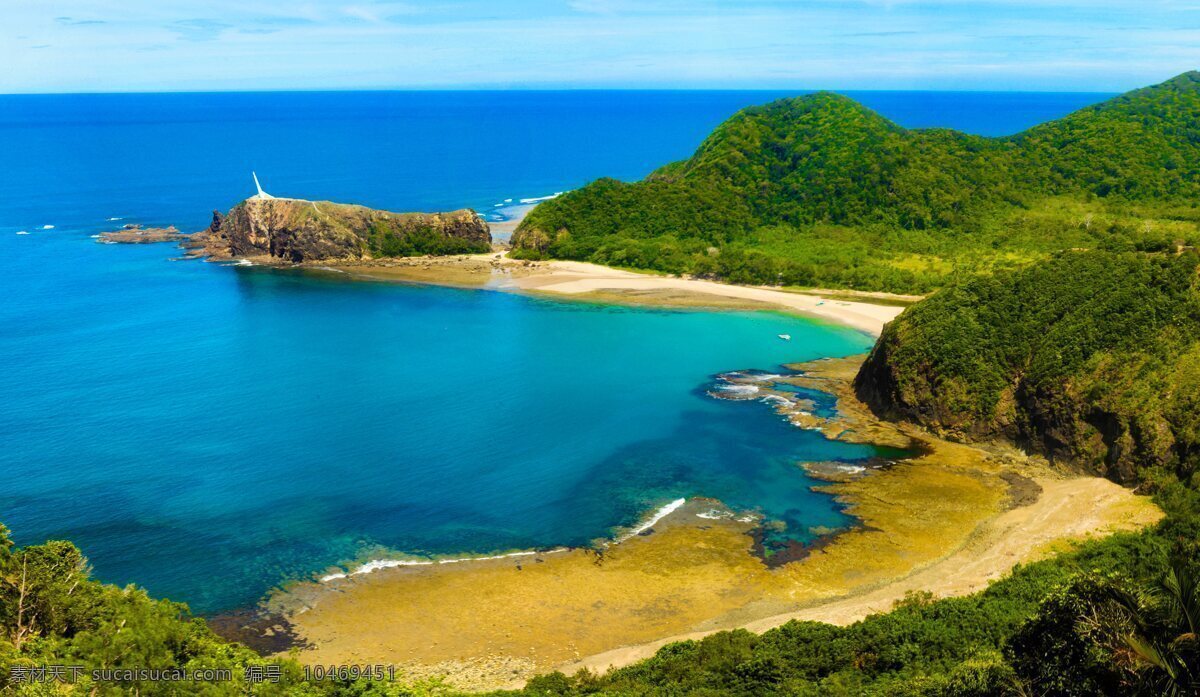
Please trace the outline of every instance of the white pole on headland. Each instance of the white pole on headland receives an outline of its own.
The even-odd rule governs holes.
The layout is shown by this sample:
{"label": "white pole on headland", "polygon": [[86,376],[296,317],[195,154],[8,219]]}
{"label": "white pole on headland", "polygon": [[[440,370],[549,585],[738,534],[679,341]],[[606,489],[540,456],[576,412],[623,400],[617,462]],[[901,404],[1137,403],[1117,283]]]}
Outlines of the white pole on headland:
{"label": "white pole on headland", "polygon": [[253,198],[260,199],[269,199],[274,198],[265,192],[262,188],[257,177],[256,172],[252,171],[252,175],[257,190],[257,194]]}

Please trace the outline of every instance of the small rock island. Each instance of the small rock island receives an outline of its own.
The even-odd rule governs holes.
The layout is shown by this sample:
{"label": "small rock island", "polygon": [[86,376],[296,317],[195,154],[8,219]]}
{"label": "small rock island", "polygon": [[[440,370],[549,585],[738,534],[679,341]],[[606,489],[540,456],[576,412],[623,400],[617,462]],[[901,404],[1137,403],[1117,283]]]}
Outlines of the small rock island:
{"label": "small rock island", "polygon": [[119,230],[100,233],[97,237],[97,242],[108,244],[144,244],[186,240],[189,236],[179,231],[175,226],[161,227],[144,227],[138,224],[126,224]]}

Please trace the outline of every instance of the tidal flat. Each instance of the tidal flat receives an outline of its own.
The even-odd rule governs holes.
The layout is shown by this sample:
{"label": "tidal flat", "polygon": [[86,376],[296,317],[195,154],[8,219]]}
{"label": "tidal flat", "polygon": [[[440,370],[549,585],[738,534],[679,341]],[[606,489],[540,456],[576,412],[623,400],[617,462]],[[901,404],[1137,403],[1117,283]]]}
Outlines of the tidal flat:
{"label": "tidal flat", "polygon": [[[519,558],[386,569],[321,584],[300,584],[272,598],[268,606],[289,621],[299,645],[299,660],[311,663],[393,663],[415,676],[452,675],[454,684],[468,689],[518,685],[528,676],[545,670],[602,670],[644,658],[665,643],[739,626],[761,631],[796,618],[845,624],[886,609],[912,591],[925,590],[939,596],[975,592],[1019,563],[1035,560],[1074,540],[1142,527],[1158,520],[1162,513],[1148,500],[1102,479],[1065,477],[1042,462],[1009,449],[950,443],[913,427],[878,421],[853,396],[850,383],[862,356],[789,366],[800,374],[784,378],[799,386],[824,390],[838,397],[837,414],[827,418],[813,415],[800,400],[789,418],[799,427],[821,430],[828,438],[917,450],[917,455],[819,486],[837,498],[858,523],[815,546],[796,560],[775,567],[756,554],[758,522],[709,499],[692,499],[642,533],[615,544]],[[778,402],[744,406],[788,410]]]}

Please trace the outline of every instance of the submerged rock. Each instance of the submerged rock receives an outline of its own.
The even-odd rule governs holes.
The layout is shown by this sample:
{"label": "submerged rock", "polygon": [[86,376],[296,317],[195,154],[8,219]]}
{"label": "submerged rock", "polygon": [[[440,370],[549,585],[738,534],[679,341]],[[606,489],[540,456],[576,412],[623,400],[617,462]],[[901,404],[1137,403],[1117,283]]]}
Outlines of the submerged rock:
{"label": "submerged rock", "polygon": [[396,213],[354,205],[293,199],[254,197],[239,203],[225,215],[215,212],[208,230],[196,234],[191,246],[202,255],[217,259],[244,258],[293,263],[334,260],[359,260],[382,257],[478,253],[491,251],[491,238],[488,226],[478,214],[466,209],[443,213]]}

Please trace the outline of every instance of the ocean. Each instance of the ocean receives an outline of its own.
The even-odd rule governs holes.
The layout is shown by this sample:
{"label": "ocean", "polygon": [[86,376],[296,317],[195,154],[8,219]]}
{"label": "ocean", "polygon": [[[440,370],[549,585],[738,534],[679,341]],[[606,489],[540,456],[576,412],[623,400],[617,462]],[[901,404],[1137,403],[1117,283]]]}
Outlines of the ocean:
{"label": "ocean", "polygon": [[[0,476],[0,518],[19,545],[66,538],[81,546],[101,580],[139,585],[207,614],[247,606],[281,583],[326,572],[331,566],[391,556],[479,553],[590,543],[680,497],[707,496],[781,524],[782,537],[810,542],[817,531],[853,523],[828,496],[813,492],[797,461],[865,459],[879,454],[871,447],[832,442],[787,424],[764,403],[716,400],[706,393],[718,373],[865,351],[872,339],[853,330],[777,313],[672,311],[550,301],[497,292],[350,281],[335,275],[175,261],[171,245],[98,245],[90,235],[128,222],[198,228],[252,192],[251,170],[277,195],[351,202],[398,211],[473,207],[495,218],[511,203],[573,188],[603,175],[633,180],[692,151],[708,131],[737,109],[785,95],[765,92],[584,92],[418,92],[0,96]],[[1107,97],[1094,93],[848,93],[907,127],[948,126],[988,135],[1006,135]]]}

